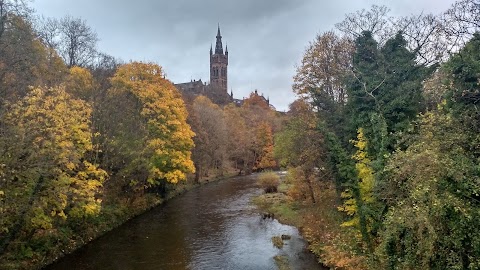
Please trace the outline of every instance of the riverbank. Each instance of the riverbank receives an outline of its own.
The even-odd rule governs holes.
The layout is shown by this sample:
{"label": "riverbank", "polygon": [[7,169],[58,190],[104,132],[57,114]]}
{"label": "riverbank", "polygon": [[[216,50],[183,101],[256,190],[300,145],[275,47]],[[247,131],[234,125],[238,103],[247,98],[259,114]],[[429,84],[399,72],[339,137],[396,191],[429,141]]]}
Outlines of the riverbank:
{"label": "riverbank", "polygon": [[40,269],[73,252],[110,231],[130,220],[162,204],[167,201],[188,191],[206,184],[234,177],[237,174],[232,172],[221,176],[202,179],[200,182],[196,182],[191,179],[179,183],[171,188],[164,199],[155,194],[146,194],[127,203],[126,198],[122,201],[121,199],[111,200],[107,197],[99,215],[76,227],[61,229],[63,230],[45,230],[30,236],[23,236],[26,240],[22,246],[21,250],[16,252],[8,251],[0,255],[0,269],[5,270],[21,269],[30,270]]}
{"label": "riverbank", "polygon": [[282,223],[297,227],[304,238],[309,244],[308,249],[316,255],[320,263],[327,267],[335,269],[366,269],[366,265],[365,258],[359,254],[355,247],[356,243],[355,238],[351,231],[341,226],[343,216],[337,211],[337,194],[332,184],[326,183],[320,183],[316,188],[316,203],[304,202],[299,202],[292,199],[290,195],[294,188],[294,186],[285,176],[276,192],[263,194],[253,199],[253,203],[264,212],[274,214],[274,217]]}

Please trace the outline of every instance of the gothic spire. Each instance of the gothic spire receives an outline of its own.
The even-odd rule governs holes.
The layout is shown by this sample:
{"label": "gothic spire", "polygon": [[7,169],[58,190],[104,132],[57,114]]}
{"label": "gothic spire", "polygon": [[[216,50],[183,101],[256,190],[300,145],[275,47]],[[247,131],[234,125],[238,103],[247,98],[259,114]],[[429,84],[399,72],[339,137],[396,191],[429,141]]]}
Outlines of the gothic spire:
{"label": "gothic spire", "polygon": [[220,28],[218,24],[218,29],[216,39],[216,43],[215,54],[223,54],[223,47],[221,38],[222,38],[220,31]]}

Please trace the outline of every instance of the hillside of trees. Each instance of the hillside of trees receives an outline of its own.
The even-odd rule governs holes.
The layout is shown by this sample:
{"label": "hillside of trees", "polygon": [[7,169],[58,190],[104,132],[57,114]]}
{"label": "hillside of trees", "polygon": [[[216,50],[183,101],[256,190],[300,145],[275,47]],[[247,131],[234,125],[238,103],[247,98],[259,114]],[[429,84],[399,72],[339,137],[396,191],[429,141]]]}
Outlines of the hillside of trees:
{"label": "hillside of trees", "polygon": [[301,225],[313,251],[329,266],[341,269],[480,269],[480,147],[480,2],[473,0],[461,0],[452,5],[450,9],[439,15],[421,14],[398,18],[390,17],[388,7],[377,6],[350,14],[331,31],[319,34],[308,46],[294,78],[294,90],[299,99],[291,105],[287,126],[276,136],[275,154],[283,166],[289,166],[288,206],[300,212],[304,221]]}
{"label": "hillside of trees", "polygon": [[189,187],[214,178],[247,173],[277,166],[273,156],[273,135],[281,126],[281,116],[258,96],[253,94],[240,106],[231,105],[221,108],[202,95],[193,100],[183,99],[181,94],[166,77],[161,65],[147,62],[124,62],[97,50],[98,35],[84,20],[67,16],[61,19],[40,17],[29,8],[26,1],[0,0],[0,264],[2,269],[37,268],[71,251],[123,222]]}

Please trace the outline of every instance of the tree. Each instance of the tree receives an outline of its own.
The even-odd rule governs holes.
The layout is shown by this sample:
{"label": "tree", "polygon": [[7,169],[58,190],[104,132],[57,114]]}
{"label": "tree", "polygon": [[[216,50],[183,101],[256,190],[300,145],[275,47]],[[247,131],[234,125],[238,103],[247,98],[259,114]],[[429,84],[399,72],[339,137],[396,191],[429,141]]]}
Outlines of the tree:
{"label": "tree", "polygon": [[387,41],[380,51],[383,56],[383,62],[384,82],[378,92],[378,102],[387,125],[387,132],[392,133],[404,130],[413,119],[423,110],[424,102],[422,95],[422,81],[430,74],[430,70],[421,65],[415,63],[415,53],[407,50],[407,43],[400,31],[392,38]]}
{"label": "tree", "polygon": [[249,166],[253,166],[253,164],[249,165],[251,158],[249,147],[252,143],[253,139],[251,135],[251,129],[247,125],[245,118],[243,116],[243,109],[238,107],[233,103],[224,107],[225,122],[226,122],[228,138],[227,142],[227,153],[229,160],[233,163],[233,167],[239,171],[239,175],[243,172],[249,172]]}
{"label": "tree", "polygon": [[[268,100],[263,97],[263,95],[259,95],[257,90],[256,90],[250,94],[249,98],[245,99],[243,104],[239,112],[245,124],[245,130],[242,132],[247,139],[242,141],[245,143],[245,148],[246,152],[243,152],[242,162],[246,173],[250,173],[254,170],[260,169],[257,165],[263,155],[268,153],[268,150],[263,148],[269,144],[268,141],[271,140],[271,136],[277,129],[276,115],[274,109],[269,105]],[[271,164],[271,161],[266,162]],[[273,145],[273,140],[271,144]]]}
{"label": "tree", "polygon": [[59,57],[55,54],[50,56],[49,52],[37,38],[35,33],[32,28],[31,23],[22,17],[13,15],[9,17],[8,28],[4,31],[0,41],[0,95],[3,100],[15,101],[24,96],[28,91],[28,86],[54,86],[62,81],[67,70]]}
{"label": "tree", "polygon": [[258,91],[256,89],[255,92],[250,93],[249,97],[245,99],[243,104],[245,108],[246,107],[252,108],[257,107],[267,111],[270,110],[270,105],[263,96],[263,93],[262,95],[258,95]]}
{"label": "tree", "polygon": [[27,18],[32,11],[27,5],[25,0],[0,0],[0,40],[5,30],[11,26],[12,20],[16,17],[22,17],[23,19]]}
{"label": "tree", "polygon": [[151,63],[133,62],[119,67],[111,81],[113,87],[109,90],[108,99],[112,104],[104,111],[104,124],[107,153],[106,161],[112,169],[131,179],[125,185],[141,191],[158,187],[163,194],[166,182],[174,184],[186,178],[186,173],[194,173],[194,165],[191,159],[191,150],[194,145],[192,138],[194,134],[187,122],[187,112],[180,94],[173,84],[164,78],[164,74],[161,67]]}
{"label": "tree", "polygon": [[385,217],[384,228],[380,234],[380,243],[376,252],[380,262],[377,269],[411,269],[415,268],[430,269],[478,269],[480,265],[480,234],[478,230],[480,217],[478,157],[472,149],[478,146],[479,137],[477,132],[469,129],[469,124],[465,125],[448,112],[434,111],[423,115],[418,122],[419,132],[408,136],[411,144],[406,150],[395,152],[385,168],[385,180],[380,187],[380,195],[389,207]]}
{"label": "tree", "polygon": [[354,40],[362,36],[364,32],[369,32],[379,44],[382,44],[392,36],[392,25],[393,19],[389,15],[390,10],[385,6],[372,5],[370,10],[363,9],[354,13],[347,14],[345,18],[342,22],[335,24],[335,27],[346,35],[349,39]]}
{"label": "tree", "polygon": [[291,104],[289,113],[290,117],[284,129],[276,135],[274,152],[275,156],[279,161],[281,166],[295,168],[301,172],[299,178],[300,182],[306,186],[305,197],[310,198],[312,204],[316,202],[314,187],[318,176],[322,179],[327,178],[328,172],[326,166],[327,157],[323,135],[317,127],[318,119],[311,106],[304,100],[297,100]]}
{"label": "tree", "polygon": [[[353,73],[349,80],[348,93],[349,98],[346,110],[346,114],[349,121],[348,126],[351,139],[359,128],[363,128],[364,133],[371,145],[369,152],[372,156],[377,157],[375,151],[380,151],[385,135],[385,130],[379,133],[374,131],[379,128],[383,130],[384,122],[381,105],[378,100],[378,96],[386,79],[382,64],[383,60],[377,44],[370,32],[364,32],[362,36],[356,39],[356,50],[354,55],[353,68]],[[378,137],[377,141],[372,143],[374,136]]]}
{"label": "tree", "polygon": [[254,152],[256,157],[255,162],[253,169],[258,170],[270,169],[276,167],[276,162],[273,157],[273,146],[274,146],[272,130],[271,126],[268,123],[264,122],[256,127],[256,137],[254,141]]}
{"label": "tree", "polygon": [[461,48],[472,38],[473,34],[480,31],[480,0],[460,0],[452,4],[451,8],[446,11],[441,18],[443,29],[449,39],[450,48],[449,52],[455,52],[455,49]]}
{"label": "tree", "polygon": [[70,224],[81,223],[88,217],[96,215],[100,212],[102,184],[107,177],[107,173],[89,160],[89,152],[93,151],[90,123],[91,108],[84,101],[73,98],[61,87],[47,89],[39,88],[32,89],[26,97],[12,105],[2,119],[4,127],[0,143],[1,156],[0,161],[3,171],[3,176],[1,189],[5,200],[3,210],[7,214],[0,224],[3,237],[0,243],[0,250],[2,250],[23,231],[30,235],[38,230],[49,230],[68,220]]}
{"label": "tree", "polygon": [[95,82],[93,77],[87,69],[75,66],[69,69],[69,75],[66,80],[66,87],[71,95],[75,97],[89,102],[93,101],[93,96],[95,88]]}
{"label": "tree", "polygon": [[391,269],[420,267],[424,269],[476,269],[480,267],[480,235],[476,229],[480,215],[478,159],[480,155],[478,149],[480,140],[479,131],[478,111],[476,107],[479,77],[478,68],[478,37],[475,37],[457,54],[441,67],[439,73],[444,75],[443,79],[427,85],[431,88],[440,88],[436,91],[445,98],[435,109],[422,115],[402,140],[408,145],[405,149],[398,149],[390,158],[383,171],[383,181],[379,182],[379,196],[386,204],[388,211],[385,216],[384,227],[380,235],[381,242],[376,252],[381,263],[378,267],[382,269]]}
{"label": "tree", "polygon": [[373,252],[373,239],[372,232],[376,222],[375,218],[372,214],[372,206],[374,205],[375,201],[374,191],[375,181],[374,171],[372,167],[371,160],[366,152],[368,143],[364,135],[363,129],[359,127],[357,139],[356,141],[352,141],[357,149],[356,153],[352,158],[356,161],[355,165],[357,176],[355,181],[341,195],[345,200],[342,206],[337,209],[344,212],[352,219],[343,223],[342,226],[353,227],[360,233],[362,239],[367,246],[369,252]]}
{"label": "tree", "polygon": [[475,108],[480,102],[480,89],[479,85],[480,69],[480,32],[476,32],[473,37],[457,54],[453,55],[445,67],[452,77],[453,86],[450,90],[450,94],[453,102],[458,106],[464,106],[469,107],[470,111],[479,111]]}
{"label": "tree", "polygon": [[405,129],[410,121],[414,119],[418,113],[422,111],[424,104],[422,97],[422,82],[431,70],[415,63],[415,54],[406,48],[406,42],[401,33],[397,33],[394,37],[388,40],[382,48],[378,48],[376,42],[368,32],[366,33],[356,41],[356,50],[354,58],[353,71],[348,90],[350,99],[347,104],[347,114],[350,119],[350,130],[363,128],[370,145],[369,152],[374,159],[381,158],[389,150],[393,150],[395,139],[394,134]]}
{"label": "tree", "polygon": [[190,115],[190,121],[192,128],[196,135],[194,138],[195,147],[193,150],[193,159],[196,169],[196,181],[199,181],[202,176],[208,176],[208,174],[210,169],[217,170],[222,174],[226,159],[227,137],[227,127],[224,118],[224,113],[218,105],[214,104],[205,96],[198,96],[193,103]]}
{"label": "tree", "polygon": [[37,31],[39,32],[39,36],[48,47],[57,50],[69,68],[76,66],[85,67],[93,65],[97,55],[96,44],[99,41],[96,33],[91,27],[87,25],[86,21],[79,18],[75,18],[68,16],[66,16],[59,20],[51,18],[43,18],[38,21]]}
{"label": "tree", "polygon": [[448,58],[449,50],[448,38],[445,34],[441,19],[437,16],[430,14],[423,14],[422,14],[403,17],[398,19],[395,26],[397,33],[402,33],[407,43],[408,50],[415,54],[417,63],[425,65],[434,65]]}
{"label": "tree", "polygon": [[301,66],[298,67],[294,80],[293,90],[296,94],[309,99],[321,115],[320,117],[328,121],[330,127],[339,127],[338,122],[342,121],[343,108],[347,100],[347,94],[345,80],[351,71],[352,61],[352,56],[354,48],[352,42],[345,38],[338,37],[335,33],[330,31],[316,37],[315,41],[311,42],[304,54]]}

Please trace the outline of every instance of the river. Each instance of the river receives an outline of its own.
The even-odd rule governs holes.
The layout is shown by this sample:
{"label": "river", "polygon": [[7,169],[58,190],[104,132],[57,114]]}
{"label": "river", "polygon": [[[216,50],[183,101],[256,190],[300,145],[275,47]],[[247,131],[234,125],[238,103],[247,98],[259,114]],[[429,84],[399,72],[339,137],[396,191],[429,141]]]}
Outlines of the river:
{"label": "river", "polygon": [[[170,270],[185,269],[220,270],[235,269],[244,270],[277,269],[273,257],[277,255],[287,256],[292,269],[304,269],[308,270],[323,269],[315,260],[314,256],[305,249],[305,241],[300,237],[297,228],[281,224],[276,220],[261,218],[254,205],[250,203],[251,198],[263,192],[255,184],[255,175],[228,179],[213,183],[191,190],[140,216],[133,219],[46,268],[50,270],[126,269],[166,269]],[[292,239],[286,240],[283,249],[274,248],[270,237],[282,234],[291,235]]]}

